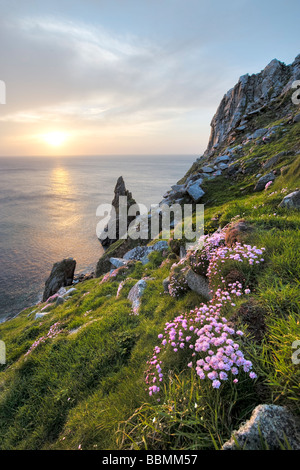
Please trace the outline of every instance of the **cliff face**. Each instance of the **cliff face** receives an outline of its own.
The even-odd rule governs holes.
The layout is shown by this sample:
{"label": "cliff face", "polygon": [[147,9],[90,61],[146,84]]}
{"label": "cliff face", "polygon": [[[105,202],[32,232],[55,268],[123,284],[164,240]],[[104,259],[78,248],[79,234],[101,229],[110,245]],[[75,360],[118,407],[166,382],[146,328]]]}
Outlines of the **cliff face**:
{"label": "cliff face", "polygon": [[207,149],[205,155],[209,155],[221,145],[230,135],[233,130],[242,131],[247,125],[247,120],[252,116],[257,113],[265,106],[280,96],[286,93],[291,87],[293,82],[300,79],[300,53],[291,65],[286,65],[276,59],[272,60],[260,73],[251,75],[248,74],[241,76],[237,84],[225,94],[211,122],[211,133]]}

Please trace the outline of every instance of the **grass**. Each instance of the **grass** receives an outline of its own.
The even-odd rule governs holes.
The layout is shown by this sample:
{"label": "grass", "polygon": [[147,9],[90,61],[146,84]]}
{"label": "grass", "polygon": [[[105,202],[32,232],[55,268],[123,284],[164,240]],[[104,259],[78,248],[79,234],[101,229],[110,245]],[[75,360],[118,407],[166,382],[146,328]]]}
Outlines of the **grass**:
{"label": "grass", "polygon": [[[253,192],[257,174],[261,172],[261,163],[282,150],[296,151],[299,146],[299,124],[288,127],[287,133],[279,133],[274,141],[262,146],[248,146],[238,162],[246,168],[251,159],[255,159],[250,172],[228,179],[222,176],[205,183],[205,233],[210,233],[238,218],[243,218],[252,229],[247,235],[247,243],[265,248],[264,263],[251,270],[228,263],[222,268],[224,276],[234,269],[240,269],[252,292],[249,299],[260,311],[265,323],[265,331],[260,342],[255,341],[241,319],[246,332],[242,345],[244,354],[252,361],[258,377],[254,382],[245,375],[234,388],[229,382],[216,391],[205,382],[201,382],[174,357],[168,356],[168,375],[161,403],[149,397],[145,389],[144,376],[147,361],[151,355],[166,322],[200,304],[204,300],[191,290],[179,299],[164,294],[162,282],[168,275],[176,256],[167,252],[168,259],[160,253],[151,253],[148,264],[136,263],[102,284],[107,258],[99,264],[100,277],[78,284],[71,298],[62,305],[53,308],[43,318],[35,319],[37,307],[28,308],[15,318],[0,325],[0,339],[6,343],[7,363],[0,366],[0,449],[7,449],[105,449],[183,449],[188,450],[219,449],[237,427],[250,416],[256,405],[263,403],[284,404],[299,416],[299,383],[300,365],[292,361],[293,343],[300,338],[300,285],[299,241],[300,211],[277,207],[285,195],[299,187],[300,157],[292,154],[285,156],[276,169],[278,177],[268,190],[257,193]],[[131,315],[131,305],[127,297],[130,289],[141,277],[147,277],[147,287],[143,296],[139,315]],[[62,332],[40,343],[29,355],[25,354],[35,341],[47,334],[51,326],[58,321]],[[109,256],[122,253],[124,241],[109,249]],[[264,125],[270,125],[279,120],[270,112]],[[118,299],[116,295],[121,280],[125,282]],[[264,123],[262,115],[256,119],[261,128]],[[225,313],[233,319],[234,308]],[[198,165],[194,164],[189,173],[197,171]],[[243,306],[239,301],[236,310]]]}

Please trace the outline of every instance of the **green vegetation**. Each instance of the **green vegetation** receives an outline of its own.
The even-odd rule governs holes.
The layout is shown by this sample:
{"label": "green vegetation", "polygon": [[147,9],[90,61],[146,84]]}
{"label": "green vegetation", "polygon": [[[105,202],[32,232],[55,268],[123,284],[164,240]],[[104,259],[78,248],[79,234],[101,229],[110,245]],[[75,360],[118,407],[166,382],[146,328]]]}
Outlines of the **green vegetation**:
{"label": "green vegetation", "polygon": [[[173,355],[166,358],[169,377],[165,384],[163,399],[159,402],[146,392],[144,378],[147,362],[167,321],[200,305],[205,300],[190,290],[177,299],[164,293],[163,282],[177,258],[170,247],[168,254],[152,253],[148,264],[134,263],[102,283],[103,276],[77,284],[71,298],[62,305],[53,307],[45,316],[36,319],[35,314],[42,306],[30,307],[15,318],[0,325],[0,339],[6,343],[7,363],[0,366],[0,449],[91,449],[219,449],[237,427],[250,416],[253,409],[260,403],[286,404],[295,414],[300,414],[300,365],[292,362],[292,343],[300,338],[300,268],[299,257],[300,235],[300,211],[277,207],[284,196],[298,187],[300,174],[299,138],[300,124],[296,124],[267,144],[247,147],[237,161],[244,170],[251,159],[250,170],[230,178],[221,176],[205,183],[205,233],[210,233],[241,217],[251,228],[245,238],[247,243],[265,248],[263,263],[252,269],[240,269],[240,274],[251,287],[251,296],[239,300],[234,308],[227,309],[227,317],[246,333],[242,340],[243,353],[251,360],[258,378],[254,380],[243,374],[238,383],[224,382],[219,389],[213,389],[208,382],[200,380]],[[263,173],[261,164],[281,151],[289,151],[275,167],[277,178],[267,191],[253,192],[257,173]],[[147,287],[142,298],[139,315],[132,315],[130,302],[127,298],[130,288],[143,277],[147,277]],[[238,266],[225,262],[221,272],[226,277]],[[119,252],[122,241],[109,249],[109,256]],[[57,328],[51,338],[46,336],[55,323]],[[124,287],[117,293],[121,280]],[[37,340],[37,346],[26,354]],[[196,163],[190,173],[196,170]]]}

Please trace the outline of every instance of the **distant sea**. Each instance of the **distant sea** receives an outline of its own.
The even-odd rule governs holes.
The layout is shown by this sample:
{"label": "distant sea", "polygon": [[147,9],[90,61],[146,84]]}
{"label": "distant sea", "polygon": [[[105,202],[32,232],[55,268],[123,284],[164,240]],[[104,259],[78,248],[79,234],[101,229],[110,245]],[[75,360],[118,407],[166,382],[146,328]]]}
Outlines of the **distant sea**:
{"label": "distant sea", "polygon": [[136,202],[144,204],[148,207],[161,201],[163,194],[185,174],[197,157],[193,155],[171,156],[156,156],[28,157],[0,157],[0,322],[39,301],[43,292],[44,285],[54,263],[68,257],[72,257],[77,261],[76,273],[94,271],[99,258],[103,253],[102,247],[96,236],[96,226],[100,219],[96,217],[96,210],[99,204],[111,203],[117,178],[122,175],[127,189],[131,192]]}

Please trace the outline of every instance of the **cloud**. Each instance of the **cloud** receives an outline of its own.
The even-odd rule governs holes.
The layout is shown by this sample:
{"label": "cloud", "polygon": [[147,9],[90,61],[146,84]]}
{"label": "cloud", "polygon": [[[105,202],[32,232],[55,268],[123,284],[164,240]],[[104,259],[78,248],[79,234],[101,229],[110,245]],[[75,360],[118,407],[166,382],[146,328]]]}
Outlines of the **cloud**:
{"label": "cloud", "polygon": [[53,17],[17,19],[5,22],[1,27],[2,59],[3,70],[8,89],[7,119],[23,122],[27,120],[51,119],[58,115],[67,119],[76,116],[85,120],[103,119],[104,115],[108,120],[126,115],[147,119],[155,119],[159,114],[162,118],[170,119],[172,115],[215,105],[219,69],[207,60],[205,48],[193,42],[160,45],[133,35],[122,36],[107,31],[100,27],[92,27],[79,22],[58,20]]}
{"label": "cloud", "polygon": [[31,142],[39,132],[61,129],[70,129],[78,136],[84,136],[85,142],[108,141],[114,147],[112,151],[122,153],[123,148],[137,147],[153,149],[156,141],[158,149],[180,149],[177,143],[180,138],[184,150],[184,139],[189,152],[191,148],[204,150],[209,134],[209,123],[224,92],[234,85],[240,71],[225,65],[225,59],[213,55],[212,38],[202,32],[192,35],[185,31],[171,32],[167,30],[164,35],[146,34],[131,28],[109,28],[93,21],[88,22],[73,15],[23,14],[8,15],[4,13],[0,20],[0,33],[1,77],[7,84],[7,106],[1,108],[0,121],[0,134],[3,142],[17,140],[21,148],[22,141]]}

